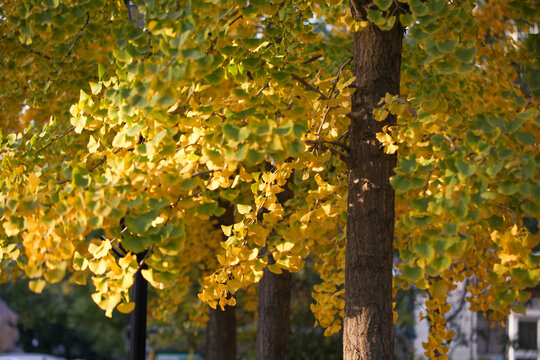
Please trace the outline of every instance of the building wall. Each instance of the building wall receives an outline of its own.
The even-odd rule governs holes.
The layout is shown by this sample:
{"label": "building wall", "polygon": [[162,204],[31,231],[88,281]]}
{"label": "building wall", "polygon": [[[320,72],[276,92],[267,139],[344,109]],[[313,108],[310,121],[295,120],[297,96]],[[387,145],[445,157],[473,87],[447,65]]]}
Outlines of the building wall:
{"label": "building wall", "polygon": [[4,302],[0,300],[0,354],[4,353],[19,352],[21,351],[16,346],[19,336],[17,328],[17,316]]}
{"label": "building wall", "polygon": [[[497,360],[540,359],[540,298],[533,298],[527,305],[527,316],[514,313],[506,320],[505,326],[496,325],[492,327],[492,322],[480,314],[471,312],[466,301],[461,305],[465,295],[465,284],[460,284],[456,290],[450,294],[448,299],[453,307],[446,316],[449,320],[447,328],[455,330],[455,336],[450,345],[449,358],[453,360]],[[429,325],[426,319],[420,321],[420,313],[425,311],[424,303],[426,299],[419,295],[416,300],[416,304],[414,312],[416,337],[414,343],[414,349],[415,359],[426,359],[423,352],[422,342],[426,341],[429,330]],[[530,348],[536,336],[536,349],[530,350],[519,349],[520,343],[527,343]],[[535,330],[535,334],[531,334],[531,329]]]}

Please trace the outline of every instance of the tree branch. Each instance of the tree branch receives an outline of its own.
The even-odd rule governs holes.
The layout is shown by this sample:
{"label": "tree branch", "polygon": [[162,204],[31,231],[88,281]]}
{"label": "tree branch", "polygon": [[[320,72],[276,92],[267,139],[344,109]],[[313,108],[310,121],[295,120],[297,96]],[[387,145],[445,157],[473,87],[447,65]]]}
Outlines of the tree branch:
{"label": "tree branch", "polygon": [[[107,158],[105,155],[103,158],[91,167],[88,171],[91,172],[93,171],[106,162]],[[59,185],[64,184],[68,182],[72,181],[72,179],[67,179],[59,181],[55,184]],[[113,154],[115,154],[119,152],[122,148],[118,148],[114,150],[113,149]],[[132,149],[128,149],[128,151],[130,150],[134,150]]]}
{"label": "tree branch", "polygon": [[66,55],[63,59],[60,64],[61,65],[65,62],[66,58],[71,54],[73,50],[75,45],[81,37],[84,30],[85,30],[89,23],[90,18],[90,14],[88,12],[87,14],[87,18],[85,23],[82,27],[78,32],[68,51]]}
{"label": "tree branch", "polygon": [[202,175],[209,174],[210,174],[216,171],[217,170],[203,170],[205,171],[197,172],[191,175],[191,178],[194,178]]}
{"label": "tree branch", "polygon": [[306,88],[308,90],[314,91],[320,95],[320,99],[327,100],[331,99],[328,97],[323,93],[316,87],[310,84],[300,77],[295,74],[291,74],[291,77],[296,80],[303,84]]}
{"label": "tree branch", "polygon": [[452,151],[456,151],[458,148],[453,139],[447,135],[445,133],[444,138],[448,141],[449,141],[452,147],[451,149]]}
{"label": "tree branch", "polygon": [[341,147],[343,149],[347,152],[350,152],[350,148],[345,144],[337,141],[332,141],[320,139],[316,140],[305,140],[304,142],[307,144],[315,144],[313,145],[322,144],[329,144]]}
{"label": "tree branch", "polygon": [[321,54],[317,55],[316,55],[306,60],[301,63],[303,65],[308,64],[319,59],[323,58],[323,55]]}
{"label": "tree branch", "polygon": [[425,195],[429,187],[429,181],[433,172],[437,170],[438,169],[438,165],[437,165],[430,171],[427,178],[426,183],[423,189],[423,195]]}
{"label": "tree branch", "polygon": [[341,74],[344,69],[353,59],[352,57],[349,57],[346,62],[342,64],[338,70],[337,75],[336,73],[336,78],[333,85],[332,89],[329,96],[330,98],[332,97],[337,85],[339,79]]}
{"label": "tree branch", "polygon": [[74,131],[75,127],[72,127],[68,129],[63,133],[52,139],[49,143],[38,150],[37,150],[36,154],[38,154],[44,150],[49,147],[55,142],[66,136],[68,134]]}

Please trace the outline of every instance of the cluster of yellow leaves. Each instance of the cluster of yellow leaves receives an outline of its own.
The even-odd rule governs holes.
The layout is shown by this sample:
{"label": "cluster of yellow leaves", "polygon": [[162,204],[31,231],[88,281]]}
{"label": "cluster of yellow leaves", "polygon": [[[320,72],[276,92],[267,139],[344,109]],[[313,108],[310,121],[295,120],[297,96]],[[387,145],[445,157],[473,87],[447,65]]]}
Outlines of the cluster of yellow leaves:
{"label": "cluster of yellow leaves", "polygon": [[[145,22],[142,29],[129,20],[124,2],[52,1],[5,2],[0,9],[0,29],[6,44],[0,51],[9,70],[0,76],[11,92],[0,91],[1,124],[50,120],[44,125],[1,137],[0,250],[3,279],[24,274],[32,279],[31,288],[39,292],[46,282],[60,281],[68,272],[78,284],[90,276],[96,289],[93,299],[110,315],[114,308],[128,312],[132,306],[128,293],[135,271],[142,266],[134,254],[145,254],[143,275],[159,292],[152,316],[163,319],[183,302],[189,307],[194,322],[201,325],[206,319],[190,292],[193,282],[201,282],[199,297],[213,307],[236,304],[236,291],[247,287],[251,296],[270,255],[277,261],[269,269],[276,273],[299,270],[310,255],[323,282],[315,287],[312,309],[328,335],[339,331],[342,318],[347,186],[346,175],[348,114],[354,78],[349,68],[351,53],[343,52],[344,44],[352,44],[353,31],[361,31],[368,24],[351,19],[346,1],[296,1],[292,4],[257,1],[136,1]],[[475,7],[475,2],[405,1],[411,11],[398,16],[389,9],[392,2],[377,0],[367,19],[384,29],[399,21],[409,29],[404,43],[402,93],[387,95],[373,115],[381,121],[390,113],[398,116],[398,124],[376,135],[389,154],[398,151],[399,163],[391,180],[397,194],[396,246],[402,259],[395,285],[429,291],[428,312],[433,327],[425,348],[429,356],[445,356],[452,333],[445,328],[446,293],[466,278],[474,278],[468,289],[473,310],[494,310],[492,320],[500,320],[528,296],[523,290],[539,279],[538,259],[532,252],[538,241],[522,227],[523,217],[538,219],[538,100],[527,94],[527,84],[515,85],[521,69],[532,64],[535,57],[513,35],[526,28],[511,19],[537,23],[536,15],[502,0]],[[233,206],[235,222],[219,228],[216,220],[225,212],[225,202]]]}
{"label": "cluster of yellow leaves", "polygon": [[[2,243],[4,276],[17,275],[18,268],[24,269],[38,291],[46,281],[60,281],[67,271],[78,284],[91,275],[96,292],[92,298],[110,315],[115,306],[126,312],[132,306],[127,292],[135,270],[141,266],[132,254],[148,251],[142,275],[161,292],[154,316],[162,317],[180,303],[200,271],[204,276],[202,297],[212,305],[236,302],[229,294],[259,281],[269,253],[276,259],[273,272],[300,270],[309,251],[323,249],[344,227],[342,218],[337,226],[334,218],[343,215],[343,163],[330,156],[329,142],[340,140],[346,130],[352,78],[347,67],[349,54],[341,54],[336,64],[333,55],[322,56],[324,47],[310,22],[298,20],[332,12],[325,2],[299,2],[297,7],[281,7],[276,4],[222,2],[217,6],[205,1],[180,9],[176,1],[136,3],[144,17],[145,29],[132,25],[122,2],[110,3],[98,12],[94,5],[80,7],[77,1],[30,10],[31,0],[4,9],[16,24],[29,12],[28,28],[14,35],[23,45],[23,56],[49,43],[52,32],[62,40],[71,39],[68,48],[57,49],[83,76],[65,91],[69,99],[55,104],[47,98],[61,99],[49,93],[34,100],[40,116],[58,115],[43,128],[28,129],[24,134],[2,138],[2,172],[6,185]],[[222,201],[233,202],[239,222],[223,229],[228,239],[222,242],[213,220],[223,212]],[[42,16],[61,17],[75,11],[78,19],[66,29],[55,23],[38,33]],[[286,188],[298,188],[289,203],[299,202],[298,209],[277,199]],[[114,34],[93,42],[91,34],[106,21],[103,31]],[[72,61],[85,55],[90,71]],[[322,179],[324,174],[339,175],[337,187],[331,183],[336,179]],[[58,113],[44,109],[56,105]],[[18,260],[18,266],[12,268],[10,260]],[[102,56],[113,49],[112,57]],[[20,97],[31,98],[26,91]],[[318,261],[325,262],[323,252]]]}
{"label": "cluster of yellow leaves", "polygon": [[525,288],[537,285],[540,275],[540,262],[533,249],[538,245],[538,236],[525,227],[525,221],[539,221],[540,213],[538,178],[539,156],[537,141],[540,131],[538,124],[538,103],[525,84],[517,85],[516,80],[524,68],[534,65],[525,43],[527,26],[518,25],[511,19],[519,19],[525,24],[538,22],[536,12],[520,11],[520,6],[506,1],[495,1],[474,7],[473,1],[439,6],[436,1],[429,3],[410,1],[414,21],[408,31],[409,37],[404,43],[403,89],[401,95],[387,95],[373,115],[381,121],[390,113],[398,116],[398,126],[386,129],[378,137],[388,153],[398,150],[399,163],[391,182],[397,193],[396,209],[397,217],[395,246],[400,252],[401,261],[397,266],[402,272],[395,280],[396,286],[407,288],[410,284],[429,292],[430,299],[426,302],[430,328],[429,340],[424,345],[428,358],[445,357],[454,332],[447,329],[444,314],[448,312],[447,294],[459,283],[469,278],[468,297],[472,311],[489,312],[492,321],[503,321],[511,309],[522,312],[530,294]]}
{"label": "cluster of yellow leaves", "polygon": [[[446,320],[444,316],[450,309],[450,305],[446,303],[447,297],[446,291],[442,291],[442,292],[425,301],[427,316],[431,327],[427,341],[422,343],[425,350],[424,354],[430,359],[436,358],[439,359],[447,360],[449,347],[448,342],[450,342],[454,335],[455,331],[453,330],[448,331],[446,328]],[[437,290],[431,291],[430,287],[430,295],[437,292]],[[436,287],[436,283],[431,286]]]}

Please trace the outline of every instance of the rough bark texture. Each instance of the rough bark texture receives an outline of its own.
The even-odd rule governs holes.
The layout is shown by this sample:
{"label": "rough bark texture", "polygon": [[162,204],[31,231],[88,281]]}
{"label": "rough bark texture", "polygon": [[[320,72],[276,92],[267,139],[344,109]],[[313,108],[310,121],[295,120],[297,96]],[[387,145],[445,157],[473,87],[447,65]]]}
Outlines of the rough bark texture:
{"label": "rough bark texture", "polygon": [[216,310],[210,308],[210,317],[208,325],[207,342],[207,353],[205,359],[208,360],[236,360],[236,312],[234,307],[226,306],[223,312],[218,306]]}
{"label": "rough bark texture", "polygon": [[[236,311],[235,307],[226,306],[223,312],[218,305],[216,310],[209,308],[210,316],[207,328],[206,355],[205,360],[236,360]],[[230,203],[220,202],[220,206],[226,209],[225,213],[218,218],[217,226],[234,224],[234,207]]]}
{"label": "rough bark texture", "polygon": [[[257,326],[256,355],[256,359],[261,360],[284,360],[289,359],[290,308],[291,279],[291,275],[288,271],[284,271],[280,275],[270,272],[266,267],[263,277],[260,282],[259,289],[259,296]],[[269,263],[274,262],[270,256]]]}
{"label": "rough bark texture", "polygon": [[[394,213],[394,192],[389,181],[396,163],[396,156],[384,154],[383,149],[375,135],[386,125],[395,123],[395,118],[390,118],[384,122],[375,122],[372,112],[381,98],[387,93],[399,94],[400,65],[403,30],[399,25],[390,31],[384,32],[370,24],[366,29],[354,35],[354,65],[357,89],[352,98],[352,105],[350,133],[350,150],[347,238],[345,281],[345,303],[343,343],[345,360],[367,359],[372,360],[393,358],[392,272]],[[364,6],[368,6],[367,1],[355,0],[351,2],[354,17],[361,20]]]}

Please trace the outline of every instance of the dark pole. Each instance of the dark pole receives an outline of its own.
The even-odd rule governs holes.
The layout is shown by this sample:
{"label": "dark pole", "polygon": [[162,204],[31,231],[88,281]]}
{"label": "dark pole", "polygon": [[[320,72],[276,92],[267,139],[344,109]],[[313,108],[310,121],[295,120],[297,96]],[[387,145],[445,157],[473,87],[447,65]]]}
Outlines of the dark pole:
{"label": "dark pole", "polygon": [[[139,269],[135,275],[133,290],[133,297],[135,304],[135,308],[131,315],[131,322],[130,337],[131,343],[129,360],[145,360],[146,356],[146,328],[147,306],[147,282],[141,274],[141,269],[147,268],[144,263]],[[136,255],[139,262],[144,258],[144,253]]]}

